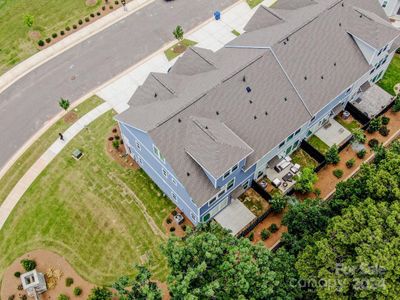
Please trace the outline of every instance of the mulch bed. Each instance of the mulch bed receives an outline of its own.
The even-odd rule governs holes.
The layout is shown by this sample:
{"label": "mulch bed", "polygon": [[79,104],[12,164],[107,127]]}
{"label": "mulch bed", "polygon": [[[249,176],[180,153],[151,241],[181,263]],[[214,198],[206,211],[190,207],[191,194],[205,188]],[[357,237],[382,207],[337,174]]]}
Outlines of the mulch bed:
{"label": "mulch bed", "polygon": [[[178,225],[175,221],[173,217],[173,211],[167,216],[163,222],[163,226],[168,237],[172,234],[173,234],[179,237],[184,237],[186,234],[184,228],[192,227],[193,229],[194,225],[191,222],[178,207],[174,210],[175,211],[179,212],[183,217],[184,215],[184,221],[182,224]],[[171,228],[175,228],[175,231],[171,231]],[[167,222],[167,220],[170,220],[170,223]]]}
{"label": "mulch bed", "polygon": [[63,119],[66,123],[71,124],[75,123],[77,121],[78,117],[78,116],[75,111],[71,111],[69,112],[65,115]]}
{"label": "mulch bed", "polygon": [[[119,145],[118,149],[116,149],[113,145],[113,141],[117,135],[117,137],[121,137],[121,135],[119,127],[114,127],[107,136],[106,147],[106,151],[109,156],[115,161],[123,167],[129,169],[136,170],[140,169],[140,167],[127,152],[124,144]],[[120,139],[118,140],[122,143],[122,138],[118,138]],[[113,140],[110,140],[112,136]]]}

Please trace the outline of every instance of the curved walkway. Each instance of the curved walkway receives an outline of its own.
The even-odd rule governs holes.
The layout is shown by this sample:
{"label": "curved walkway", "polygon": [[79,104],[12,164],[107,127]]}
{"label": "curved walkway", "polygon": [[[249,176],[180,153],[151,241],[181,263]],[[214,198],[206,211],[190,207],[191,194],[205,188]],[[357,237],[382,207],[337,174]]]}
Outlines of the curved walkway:
{"label": "curved walkway", "polygon": [[[150,72],[166,72],[175,61],[168,62],[163,51],[172,45],[170,44],[148,57],[126,71],[105,87],[97,91],[96,94],[107,101],[88,113],[71,126],[64,134],[64,141],[59,140],[55,141],[49,149],[40,157],[17,183],[0,207],[0,231],[7,219],[18,202],[28,188],[39,175],[50,163],[55,157],[68,143],[75,136],[90,123],[111,109],[121,112],[128,108],[128,101],[139,85],[141,85]],[[255,9],[250,9],[244,0],[239,2],[222,12],[222,20],[218,21],[213,20],[209,20],[195,29],[191,32],[187,33],[187,37],[198,42],[197,46],[216,51],[221,48],[228,42],[232,40],[236,37],[232,32],[233,29],[242,32],[245,25],[255,12]],[[275,0],[266,0],[263,5],[269,5],[275,2]]]}

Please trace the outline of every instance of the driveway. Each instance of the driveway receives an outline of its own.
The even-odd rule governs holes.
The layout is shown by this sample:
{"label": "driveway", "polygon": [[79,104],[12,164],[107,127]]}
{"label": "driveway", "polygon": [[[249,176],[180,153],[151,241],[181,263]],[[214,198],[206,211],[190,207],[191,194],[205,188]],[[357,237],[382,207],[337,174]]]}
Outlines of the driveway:
{"label": "driveway", "polygon": [[77,45],[44,64],[22,78],[0,94],[0,170],[18,149],[49,120],[60,111],[58,101],[61,96],[73,102],[162,47],[164,44],[173,40],[172,30],[179,24],[187,31],[211,17],[213,12],[218,9],[222,10],[238,0],[178,0],[167,2],[160,0],[156,1],[108,28]]}

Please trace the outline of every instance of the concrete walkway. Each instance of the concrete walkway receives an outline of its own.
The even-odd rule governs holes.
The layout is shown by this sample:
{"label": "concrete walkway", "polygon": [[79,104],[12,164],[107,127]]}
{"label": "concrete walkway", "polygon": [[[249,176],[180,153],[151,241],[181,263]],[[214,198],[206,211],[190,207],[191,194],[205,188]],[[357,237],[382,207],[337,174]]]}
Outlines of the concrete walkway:
{"label": "concrete walkway", "polygon": [[[37,177],[75,136],[90,123],[111,109],[121,112],[128,108],[128,101],[139,85],[141,85],[150,72],[166,72],[172,66],[176,59],[170,62],[165,58],[164,52],[165,47],[148,58],[145,59],[107,86],[99,90],[96,94],[107,101],[91,111],[80,119],[64,132],[64,141],[57,140],[52,145],[32,166],[16,185],[5,200],[0,207],[0,231],[14,208],[22,196]],[[236,36],[230,32],[234,29],[243,33],[243,28],[254,13],[255,9],[251,10],[245,2],[241,1],[236,5],[222,12],[222,20],[218,21],[212,20],[200,27],[188,33],[187,38],[198,41],[198,46],[210,49],[215,51],[223,47],[223,45],[236,37]],[[263,3],[274,3],[276,0],[268,0]]]}

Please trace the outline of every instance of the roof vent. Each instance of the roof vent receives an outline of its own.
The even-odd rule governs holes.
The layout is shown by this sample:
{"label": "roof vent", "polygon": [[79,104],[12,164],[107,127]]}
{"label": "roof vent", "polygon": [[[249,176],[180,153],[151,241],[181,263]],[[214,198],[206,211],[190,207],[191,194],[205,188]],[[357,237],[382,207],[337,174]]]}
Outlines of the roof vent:
{"label": "roof vent", "polygon": [[335,68],[337,64],[336,63],[335,61],[334,64]]}
{"label": "roof vent", "polygon": [[156,97],[158,96],[156,92],[154,95],[154,98],[158,98]]}
{"label": "roof vent", "polygon": [[344,2],[342,2],[341,6],[344,7]]}
{"label": "roof vent", "polygon": [[288,100],[287,97],[284,97],[284,101],[286,102]]}
{"label": "roof vent", "polygon": [[242,79],[243,82],[246,82],[246,76],[244,75]]}
{"label": "roof vent", "polygon": [[286,45],[286,41],[284,41],[283,44]]}
{"label": "roof vent", "polygon": [[266,117],[268,114],[268,112],[266,110],[265,113]]}
{"label": "roof vent", "polygon": [[216,115],[219,115],[219,111],[216,111]]}
{"label": "roof vent", "polygon": [[204,128],[208,130],[208,126],[204,126],[206,127]]}
{"label": "roof vent", "polygon": [[246,90],[249,94],[251,92],[251,88],[248,86],[247,85]]}
{"label": "roof vent", "polygon": [[339,27],[343,26],[341,25],[343,24],[339,23]]}
{"label": "roof vent", "polygon": [[190,175],[190,173],[188,171],[187,174],[188,178]]}
{"label": "roof vent", "polygon": [[179,117],[178,119],[178,123],[181,123],[181,119]]}
{"label": "roof vent", "polygon": [[254,120],[258,119],[257,118],[256,114],[254,117]]}
{"label": "roof vent", "polygon": [[324,78],[323,74],[321,77],[321,80],[325,79]]}
{"label": "roof vent", "polygon": [[305,76],[304,79],[307,80],[307,76]]}
{"label": "roof vent", "polygon": [[362,17],[361,13],[359,17],[362,18]]}
{"label": "roof vent", "polygon": [[251,100],[249,100],[249,103],[252,104],[254,102]]}

